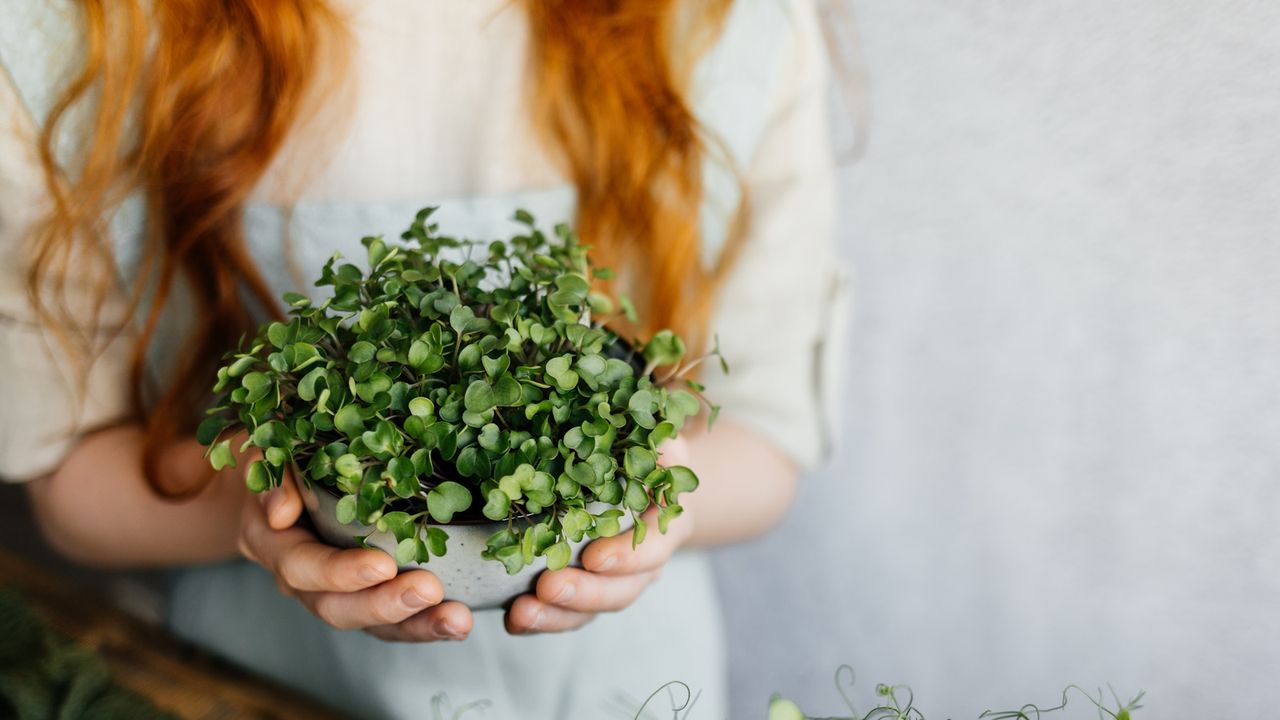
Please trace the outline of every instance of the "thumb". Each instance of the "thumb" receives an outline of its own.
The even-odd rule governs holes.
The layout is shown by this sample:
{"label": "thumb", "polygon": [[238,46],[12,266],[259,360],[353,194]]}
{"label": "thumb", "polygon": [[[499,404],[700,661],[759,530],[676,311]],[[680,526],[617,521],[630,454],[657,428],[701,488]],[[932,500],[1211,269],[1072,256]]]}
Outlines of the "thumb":
{"label": "thumb", "polygon": [[685,437],[679,436],[663,443],[659,448],[660,462],[663,466],[688,465],[692,460],[689,442]]}
{"label": "thumb", "polygon": [[263,494],[261,499],[267,518],[268,525],[274,530],[282,530],[293,526],[299,518],[303,509],[303,503],[291,470],[286,467],[282,480],[281,486]]}

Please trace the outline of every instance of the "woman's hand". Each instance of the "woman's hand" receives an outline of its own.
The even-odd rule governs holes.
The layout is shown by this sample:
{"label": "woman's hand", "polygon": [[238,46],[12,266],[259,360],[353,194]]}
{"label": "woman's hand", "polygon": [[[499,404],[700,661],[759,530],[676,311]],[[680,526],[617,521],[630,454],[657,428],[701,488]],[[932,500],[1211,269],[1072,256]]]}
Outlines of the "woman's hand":
{"label": "woman's hand", "polygon": [[[659,577],[663,567],[677,549],[692,535],[694,523],[687,508],[681,516],[671,521],[666,534],[657,532],[657,510],[651,507],[642,517],[650,529],[642,543],[633,549],[631,532],[625,531],[614,537],[595,540],[584,549],[581,559],[583,567],[544,572],[537,581],[534,593],[522,595],[515,600],[506,616],[506,629],[513,634],[559,632],[578,628],[590,621],[599,613],[619,611],[631,605],[649,585]],[[685,440],[675,439],[662,446],[662,465],[687,465],[688,447]]]}
{"label": "woman's hand", "polygon": [[287,473],[282,487],[261,495],[249,494],[243,506],[239,547],[243,555],[274,573],[282,593],[297,599],[322,620],[336,629],[361,629],[384,640],[421,642],[464,639],[472,628],[472,615],[466,606],[455,601],[442,602],[443,588],[434,574],[420,570],[397,574],[396,562],[383,551],[368,549],[339,549],[320,542],[312,533],[295,525],[303,510],[303,503],[293,479]]}

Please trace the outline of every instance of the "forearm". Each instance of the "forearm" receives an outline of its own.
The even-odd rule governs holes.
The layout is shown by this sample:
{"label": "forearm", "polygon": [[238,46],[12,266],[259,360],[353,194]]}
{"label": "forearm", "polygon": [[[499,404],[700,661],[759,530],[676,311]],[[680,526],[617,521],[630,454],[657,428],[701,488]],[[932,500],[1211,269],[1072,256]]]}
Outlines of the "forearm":
{"label": "forearm", "polygon": [[[104,430],[84,438],[53,475],[29,483],[29,494],[41,529],[55,549],[77,562],[105,567],[158,567],[215,561],[235,555],[239,514],[246,490],[234,472],[219,474],[199,495],[182,501],[168,501],[156,495],[146,483],[140,463],[143,434],[137,426],[124,426]],[[209,472],[201,446],[191,439],[168,447],[161,458],[161,471],[182,480]]]}
{"label": "forearm", "polygon": [[[770,441],[753,430],[723,418],[711,432],[699,431],[689,435],[689,466],[699,475],[700,484],[696,491],[680,498],[693,520],[693,533],[686,544],[690,546],[709,546],[741,541],[763,533],[781,521],[792,501],[799,472],[795,464]],[[697,421],[690,420],[689,428],[694,429]]]}

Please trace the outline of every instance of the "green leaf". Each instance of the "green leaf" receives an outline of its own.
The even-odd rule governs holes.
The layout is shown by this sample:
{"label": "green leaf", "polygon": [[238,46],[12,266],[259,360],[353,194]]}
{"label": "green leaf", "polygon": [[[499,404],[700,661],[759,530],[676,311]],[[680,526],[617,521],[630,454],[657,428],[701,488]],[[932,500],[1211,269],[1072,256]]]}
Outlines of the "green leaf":
{"label": "green leaf", "polygon": [[482,458],[478,449],[474,446],[469,446],[459,451],[458,456],[455,463],[455,467],[459,475],[468,478],[476,477],[480,473]]}
{"label": "green leaf", "polygon": [[661,508],[658,513],[658,526],[660,533],[666,534],[671,520],[679,517],[683,512],[683,508],[679,505],[669,505]]}
{"label": "green leaf", "polygon": [[571,549],[567,542],[561,541],[554,544],[545,551],[545,555],[548,569],[553,571],[562,569],[568,565],[571,554]]}
{"label": "green leaf", "polygon": [[257,361],[256,357],[252,355],[245,355],[240,357],[230,364],[227,369],[228,376],[234,378],[238,378],[245,374]]}
{"label": "green leaf", "polygon": [[271,466],[278,467],[282,467],[288,461],[288,454],[283,448],[277,447],[270,447],[265,450],[264,455],[266,460]]}
{"label": "green leaf", "polygon": [[415,538],[407,538],[398,542],[394,556],[398,565],[408,565],[416,561],[418,554],[418,540]]}
{"label": "green leaf", "polygon": [[308,343],[297,342],[289,345],[288,352],[292,353],[294,365],[292,369],[295,372],[299,372],[309,366],[324,360],[319,351],[315,346]]}
{"label": "green leaf", "polygon": [[252,436],[252,443],[257,447],[264,449],[271,447],[280,447],[288,444],[293,439],[286,426],[277,421],[273,420],[264,423],[256,428]]}
{"label": "green leaf", "polygon": [[435,527],[427,527],[425,531],[426,539],[426,545],[432,555],[439,557],[446,556],[448,535],[445,530]]}
{"label": "green leaf", "polygon": [[647,533],[647,524],[642,518],[636,517],[634,521],[632,544],[633,549],[643,542]]}
{"label": "green leaf", "polygon": [[338,410],[334,418],[334,424],[335,428],[342,432],[350,438],[354,438],[362,434],[365,428],[363,418],[357,406],[353,405],[346,405]]}
{"label": "green leaf", "polygon": [[775,695],[770,701],[768,709],[767,720],[805,720],[808,718],[799,707],[793,702]]}
{"label": "green leaf", "polygon": [[628,404],[628,408],[632,417],[639,426],[648,429],[653,429],[657,423],[652,411],[655,401],[652,393],[647,390],[641,390],[632,394]]}
{"label": "green leaf", "polygon": [[608,538],[618,535],[621,530],[621,527],[619,519],[623,513],[615,509],[602,512],[600,515],[596,516],[594,527],[596,537]]}
{"label": "green leaf", "polygon": [[367,381],[356,383],[356,392],[359,397],[366,402],[374,402],[378,394],[387,392],[391,389],[393,382],[389,376],[384,373],[378,372],[371,375]]}
{"label": "green leaf", "polygon": [[579,373],[582,377],[594,380],[604,374],[607,365],[606,360],[601,355],[586,355],[580,358],[577,363],[577,368]]}
{"label": "green leaf", "polygon": [[637,446],[628,448],[625,453],[624,464],[627,473],[630,477],[638,479],[643,478],[653,471],[657,466],[657,457],[655,452],[646,448]]}
{"label": "green leaf", "polygon": [[377,521],[376,528],[381,531],[392,533],[398,541],[414,537],[416,533],[416,526],[412,517],[408,513],[401,511],[387,512]]}
{"label": "green leaf", "polygon": [[336,459],[334,463],[334,469],[341,476],[349,478],[359,478],[363,469],[362,465],[356,455],[349,453],[345,453]]}
{"label": "green leaf", "polygon": [[684,466],[677,465],[666,468],[671,476],[669,496],[673,502],[679,494],[696,490],[699,484],[699,481],[696,475],[692,470]]}
{"label": "green leaf", "polygon": [[570,371],[571,361],[571,357],[567,355],[559,355],[548,360],[546,364],[546,374],[553,378],[558,378],[562,375]]}
{"label": "green leaf", "polygon": [[498,379],[493,389],[493,397],[495,405],[506,407],[514,406],[520,403],[521,397],[521,387],[517,380],[509,374],[503,374]]}
{"label": "green leaf", "polygon": [[586,278],[576,274],[565,274],[556,278],[555,283],[556,287],[561,291],[574,298],[580,300],[586,297],[590,287],[589,283]]}
{"label": "green leaf", "polygon": [[264,492],[270,488],[272,484],[270,475],[264,462],[260,460],[256,460],[250,464],[245,476],[245,482],[246,486],[251,492],[258,493]]}
{"label": "green leaf", "polygon": [[665,468],[658,466],[640,480],[646,488],[654,489],[669,483],[670,479],[670,472]]}
{"label": "green leaf", "polygon": [[351,362],[359,364],[369,362],[374,359],[376,351],[376,347],[371,343],[364,341],[360,341],[353,344],[348,352],[348,358]]}
{"label": "green leaf", "polygon": [[652,430],[649,435],[648,442],[651,448],[656,449],[660,447],[662,443],[676,435],[677,429],[675,425],[668,421],[664,421],[657,424]]}
{"label": "green leaf", "polygon": [[428,343],[418,339],[410,345],[407,355],[407,359],[411,367],[425,375],[430,375],[442,369],[445,363],[444,357]]}
{"label": "green leaf", "polygon": [[529,326],[529,337],[537,346],[545,346],[555,339],[555,334],[551,329],[535,322]]}
{"label": "green leaf", "polygon": [[215,471],[220,471],[227,467],[236,467],[235,459],[230,448],[230,440],[223,440],[212,447],[209,452],[209,460],[212,467]]}
{"label": "green leaf", "polygon": [[624,379],[635,377],[635,372],[629,363],[616,358],[610,358],[606,360],[606,366],[604,371],[598,381],[603,384],[612,387],[616,386]]}
{"label": "green leaf", "polygon": [[669,330],[661,330],[652,337],[643,349],[643,354],[647,362],[653,365],[661,366],[674,365],[684,356],[686,349],[682,339]]}
{"label": "green leaf", "polygon": [[278,349],[282,349],[289,343],[289,329],[284,323],[274,322],[268,325],[267,330],[267,337],[272,346]]}
{"label": "green leaf", "polygon": [[196,438],[199,443],[206,446],[213,444],[222,431],[231,424],[230,420],[220,415],[212,415],[205,418],[198,426],[196,432]]}
{"label": "green leaf", "polygon": [[409,401],[408,406],[409,412],[414,416],[422,418],[430,418],[434,416],[434,405],[431,400],[425,397],[416,397]]}
{"label": "green leaf", "polygon": [[637,480],[628,480],[626,486],[624,500],[627,507],[636,513],[640,513],[647,509],[650,503],[650,499],[642,483]]}
{"label": "green leaf", "polygon": [[511,500],[503,490],[499,489],[493,489],[488,492],[487,496],[487,501],[482,511],[485,517],[494,521],[499,521],[506,520],[510,512]]}
{"label": "green leaf", "polygon": [[357,494],[357,518],[366,524],[373,524],[379,519],[384,511],[386,496],[384,483],[365,482],[360,485]]}
{"label": "green leaf", "polygon": [[345,495],[338,500],[335,510],[335,516],[339,523],[346,525],[354,523],[356,518],[357,499],[355,495]]}
{"label": "green leaf", "polygon": [[572,508],[567,510],[561,521],[562,531],[567,538],[574,542],[580,542],[592,524],[591,515],[582,508]]}
{"label": "green leaf", "polygon": [[481,431],[476,440],[482,448],[491,452],[498,452],[502,449],[500,446],[501,434],[497,424],[489,423],[482,427]]}
{"label": "green leaf", "polygon": [[510,359],[505,353],[495,358],[487,356],[482,357],[482,364],[489,379],[495,380],[501,375],[506,372],[510,365]]}
{"label": "green leaf", "polygon": [[303,400],[307,402],[312,402],[317,398],[316,383],[321,381],[325,377],[326,371],[323,367],[316,367],[309,371],[299,382],[297,388],[298,396]]}
{"label": "green leaf", "polygon": [[681,427],[686,418],[697,414],[701,406],[696,397],[687,391],[683,390],[675,390],[668,395],[667,404],[665,415],[677,428]]}
{"label": "green leaf", "polygon": [[414,497],[420,489],[416,471],[411,460],[401,457],[394,457],[388,461],[384,477],[389,480],[392,490],[397,497],[406,498]]}
{"label": "green leaf", "polygon": [[516,545],[512,545],[497,550],[494,554],[495,559],[501,561],[509,575],[514,575],[518,573],[525,567],[526,563],[520,546]]}
{"label": "green leaf", "polygon": [[464,404],[467,410],[476,413],[481,413],[494,408],[496,403],[493,389],[486,380],[473,380],[465,391]]}
{"label": "green leaf", "polygon": [[630,322],[635,324],[638,320],[638,314],[632,302],[628,296],[623,295],[618,298],[619,305],[621,307],[625,317]]}
{"label": "green leaf", "polygon": [[482,354],[478,344],[473,343],[465,346],[458,354],[457,361],[457,367],[463,371],[470,372],[476,369],[480,364],[480,360]]}
{"label": "green leaf", "polygon": [[255,371],[247,374],[241,379],[241,385],[248,393],[244,400],[245,404],[252,404],[265,397],[274,387],[274,383],[265,373]]}
{"label": "green leaf", "polygon": [[455,514],[467,510],[472,502],[472,494],[465,486],[453,481],[445,481],[438,485],[428,493],[427,502],[431,517],[437,522],[444,524],[449,523]]}
{"label": "green leaf", "polygon": [[614,303],[610,297],[602,293],[597,292],[593,292],[588,295],[588,301],[592,314],[596,316],[606,316],[614,313]]}
{"label": "green leaf", "polygon": [[315,430],[314,424],[305,417],[299,417],[294,424],[294,432],[298,440],[308,443],[314,440]]}
{"label": "green leaf", "polygon": [[471,331],[478,329],[478,325],[482,325],[483,321],[477,318],[471,308],[465,305],[457,305],[450,313],[449,321],[452,328],[461,335]]}

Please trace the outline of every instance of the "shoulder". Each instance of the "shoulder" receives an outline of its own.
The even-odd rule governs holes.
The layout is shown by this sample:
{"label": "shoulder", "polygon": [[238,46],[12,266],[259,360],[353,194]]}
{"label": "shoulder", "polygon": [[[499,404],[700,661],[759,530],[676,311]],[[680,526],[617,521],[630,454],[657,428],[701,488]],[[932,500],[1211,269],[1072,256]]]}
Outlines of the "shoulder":
{"label": "shoulder", "polygon": [[4,22],[0,24],[0,67],[30,114],[37,122],[43,121],[83,60],[82,26],[76,4],[63,0],[10,0],[5,7]]}
{"label": "shoulder", "polygon": [[716,133],[739,162],[744,162],[751,156],[772,116],[777,112],[780,98],[799,85],[826,84],[823,42],[815,0],[736,0],[730,8],[719,37],[694,71],[691,96],[697,113],[705,124]]}

